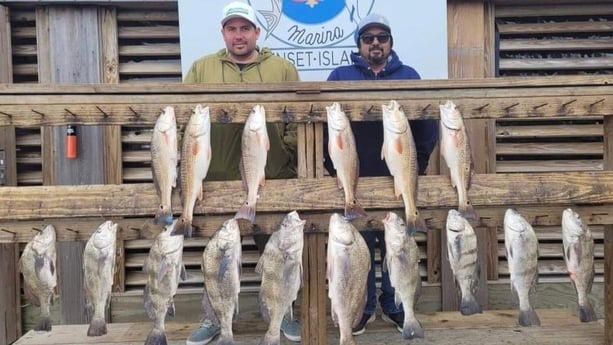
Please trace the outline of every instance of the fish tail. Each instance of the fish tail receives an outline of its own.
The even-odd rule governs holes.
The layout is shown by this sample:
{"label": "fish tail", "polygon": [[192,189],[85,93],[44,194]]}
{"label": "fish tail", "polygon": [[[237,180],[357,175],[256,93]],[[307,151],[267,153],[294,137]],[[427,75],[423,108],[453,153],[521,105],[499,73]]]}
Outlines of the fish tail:
{"label": "fish tail", "polygon": [[534,310],[530,309],[531,310],[520,310],[519,317],[519,324],[522,326],[540,326],[540,320],[538,316]]}
{"label": "fish tail", "polygon": [[346,203],[345,206],[345,217],[347,220],[351,220],[367,216],[367,214],[361,205],[357,200],[358,199],[354,199],[353,202]]}
{"label": "fish tail", "polygon": [[482,313],[481,307],[480,306],[473,295],[468,295],[470,296],[462,297],[462,299],[460,305],[460,311],[462,315],[472,315],[478,313]]}
{"label": "fish tail", "polygon": [[417,217],[414,222],[406,221],[407,226],[406,230],[409,234],[413,234],[417,232],[427,233],[427,227],[424,220],[420,217],[422,216],[417,216]]}
{"label": "fish tail", "polygon": [[87,333],[87,336],[100,336],[106,334],[107,334],[107,327],[106,322],[104,318],[100,319],[92,319],[89,326]]}
{"label": "fish tail", "polygon": [[476,220],[477,218],[476,212],[475,212],[471,202],[467,200],[465,204],[464,205],[460,205],[459,210],[460,214],[465,218],[469,220]]}
{"label": "fish tail", "polygon": [[597,321],[598,319],[596,314],[592,306],[588,301],[585,305],[579,305],[579,317],[581,322],[586,322]]}
{"label": "fish tail", "polygon": [[262,339],[260,340],[259,345],[280,345],[280,333],[275,336],[270,334],[266,333]]}
{"label": "fish tail", "polygon": [[36,331],[51,331],[52,329],[52,324],[51,320],[49,316],[43,316],[45,317],[40,317],[38,322],[34,329]]}
{"label": "fish tail", "polygon": [[424,332],[422,327],[418,320],[414,318],[410,319],[405,317],[403,326],[402,335],[403,339],[407,340],[415,338],[424,338]]}
{"label": "fish tail", "polygon": [[181,218],[177,223],[171,233],[171,235],[183,235],[187,237],[192,237],[192,225],[191,221],[184,217],[181,217]]}
{"label": "fish tail", "polygon": [[154,328],[153,328],[146,338],[144,345],[168,345],[168,343],[166,335],[164,331]]}
{"label": "fish tail", "polygon": [[172,214],[169,210],[165,209],[161,206],[157,209],[155,213],[154,222],[156,224],[168,225],[172,224],[173,218]]}
{"label": "fish tail", "polygon": [[235,345],[235,343],[232,337],[230,336],[220,336],[219,340],[217,341],[216,345]]}
{"label": "fish tail", "polygon": [[245,219],[250,221],[250,223],[254,223],[256,214],[256,210],[255,206],[252,206],[247,203],[244,203],[236,214],[234,218],[239,219]]}

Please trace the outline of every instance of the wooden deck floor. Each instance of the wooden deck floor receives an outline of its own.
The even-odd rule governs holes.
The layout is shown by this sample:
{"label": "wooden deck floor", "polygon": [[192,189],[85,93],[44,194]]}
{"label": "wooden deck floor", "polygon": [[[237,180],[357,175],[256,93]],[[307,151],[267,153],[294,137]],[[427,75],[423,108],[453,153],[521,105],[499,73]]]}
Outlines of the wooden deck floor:
{"label": "wooden deck floor", "polygon": [[[604,329],[602,320],[590,323],[580,323],[573,312],[563,309],[542,309],[537,311],[542,323],[542,327],[525,328],[517,326],[517,311],[513,310],[486,311],[482,314],[465,317],[456,312],[440,312],[432,314],[419,314],[418,317],[425,329],[425,339],[413,340],[411,344],[467,345],[484,344],[537,345],[593,345],[604,344]],[[152,325],[151,323],[117,323],[108,325],[108,335],[94,338],[86,336],[87,325],[55,325],[51,333],[29,331],[13,345],[49,345],[72,344],[121,345],[142,345]],[[370,324],[366,333],[355,338],[358,344],[402,344],[400,333],[379,318],[374,323]],[[166,324],[169,344],[174,345],[185,344],[185,339],[196,324],[170,322]],[[237,344],[257,345],[263,332],[247,332],[238,323],[235,328],[235,339]],[[332,327],[328,327],[328,344],[338,344],[338,330]],[[283,339],[282,344],[296,344]]]}

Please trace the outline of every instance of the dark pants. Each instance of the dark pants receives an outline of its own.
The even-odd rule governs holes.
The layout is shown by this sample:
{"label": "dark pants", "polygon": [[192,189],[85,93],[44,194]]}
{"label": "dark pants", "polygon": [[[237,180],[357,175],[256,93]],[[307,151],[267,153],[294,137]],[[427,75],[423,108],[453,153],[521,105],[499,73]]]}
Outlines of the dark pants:
{"label": "dark pants", "polygon": [[402,305],[396,306],[394,297],[395,291],[390,282],[389,275],[386,269],[383,269],[383,259],[385,258],[386,252],[384,236],[384,231],[370,230],[366,230],[360,232],[365,240],[369,249],[371,260],[371,268],[368,274],[367,285],[367,299],[364,311],[365,314],[374,314],[376,307],[377,293],[375,275],[375,250],[377,245],[379,246],[381,255],[381,262],[382,274],[381,289],[382,293],[379,297],[379,302],[381,306],[383,313],[387,314],[400,312],[403,311]]}

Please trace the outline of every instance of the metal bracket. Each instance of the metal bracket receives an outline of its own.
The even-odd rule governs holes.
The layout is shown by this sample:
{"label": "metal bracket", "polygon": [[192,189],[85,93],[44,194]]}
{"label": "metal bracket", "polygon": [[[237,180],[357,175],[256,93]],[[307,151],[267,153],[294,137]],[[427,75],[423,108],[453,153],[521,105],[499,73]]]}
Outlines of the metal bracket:
{"label": "metal bracket", "polygon": [[6,185],[6,155],[4,150],[0,150],[0,186],[5,185]]}

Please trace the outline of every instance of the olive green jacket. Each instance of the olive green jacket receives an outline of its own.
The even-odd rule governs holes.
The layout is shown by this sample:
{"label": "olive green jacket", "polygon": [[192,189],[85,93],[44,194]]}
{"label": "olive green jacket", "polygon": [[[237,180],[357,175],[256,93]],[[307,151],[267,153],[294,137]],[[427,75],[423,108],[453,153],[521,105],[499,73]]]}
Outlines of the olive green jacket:
{"label": "olive green jacket", "polygon": [[[267,48],[258,49],[259,55],[256,61],[241,68],[228,57],[225,48],[216,53],[202,57],[194,62],[184,79],[185,83],[255,82],[267,82],[300,81],[296,67],[288,61],[274,54]],[[241,143],[244,124],[226,124],[212,123],[211,128],[211,137],[212,157],[206,180],[234,180],[241,179],[239,164],[241,156]],[[274,123],[268,123],[267,128],[270,144],[270,149],[268,153],[266,169],[266,178],[291,178],[296,176],[296,148],[297,144],[295,124]]]}

